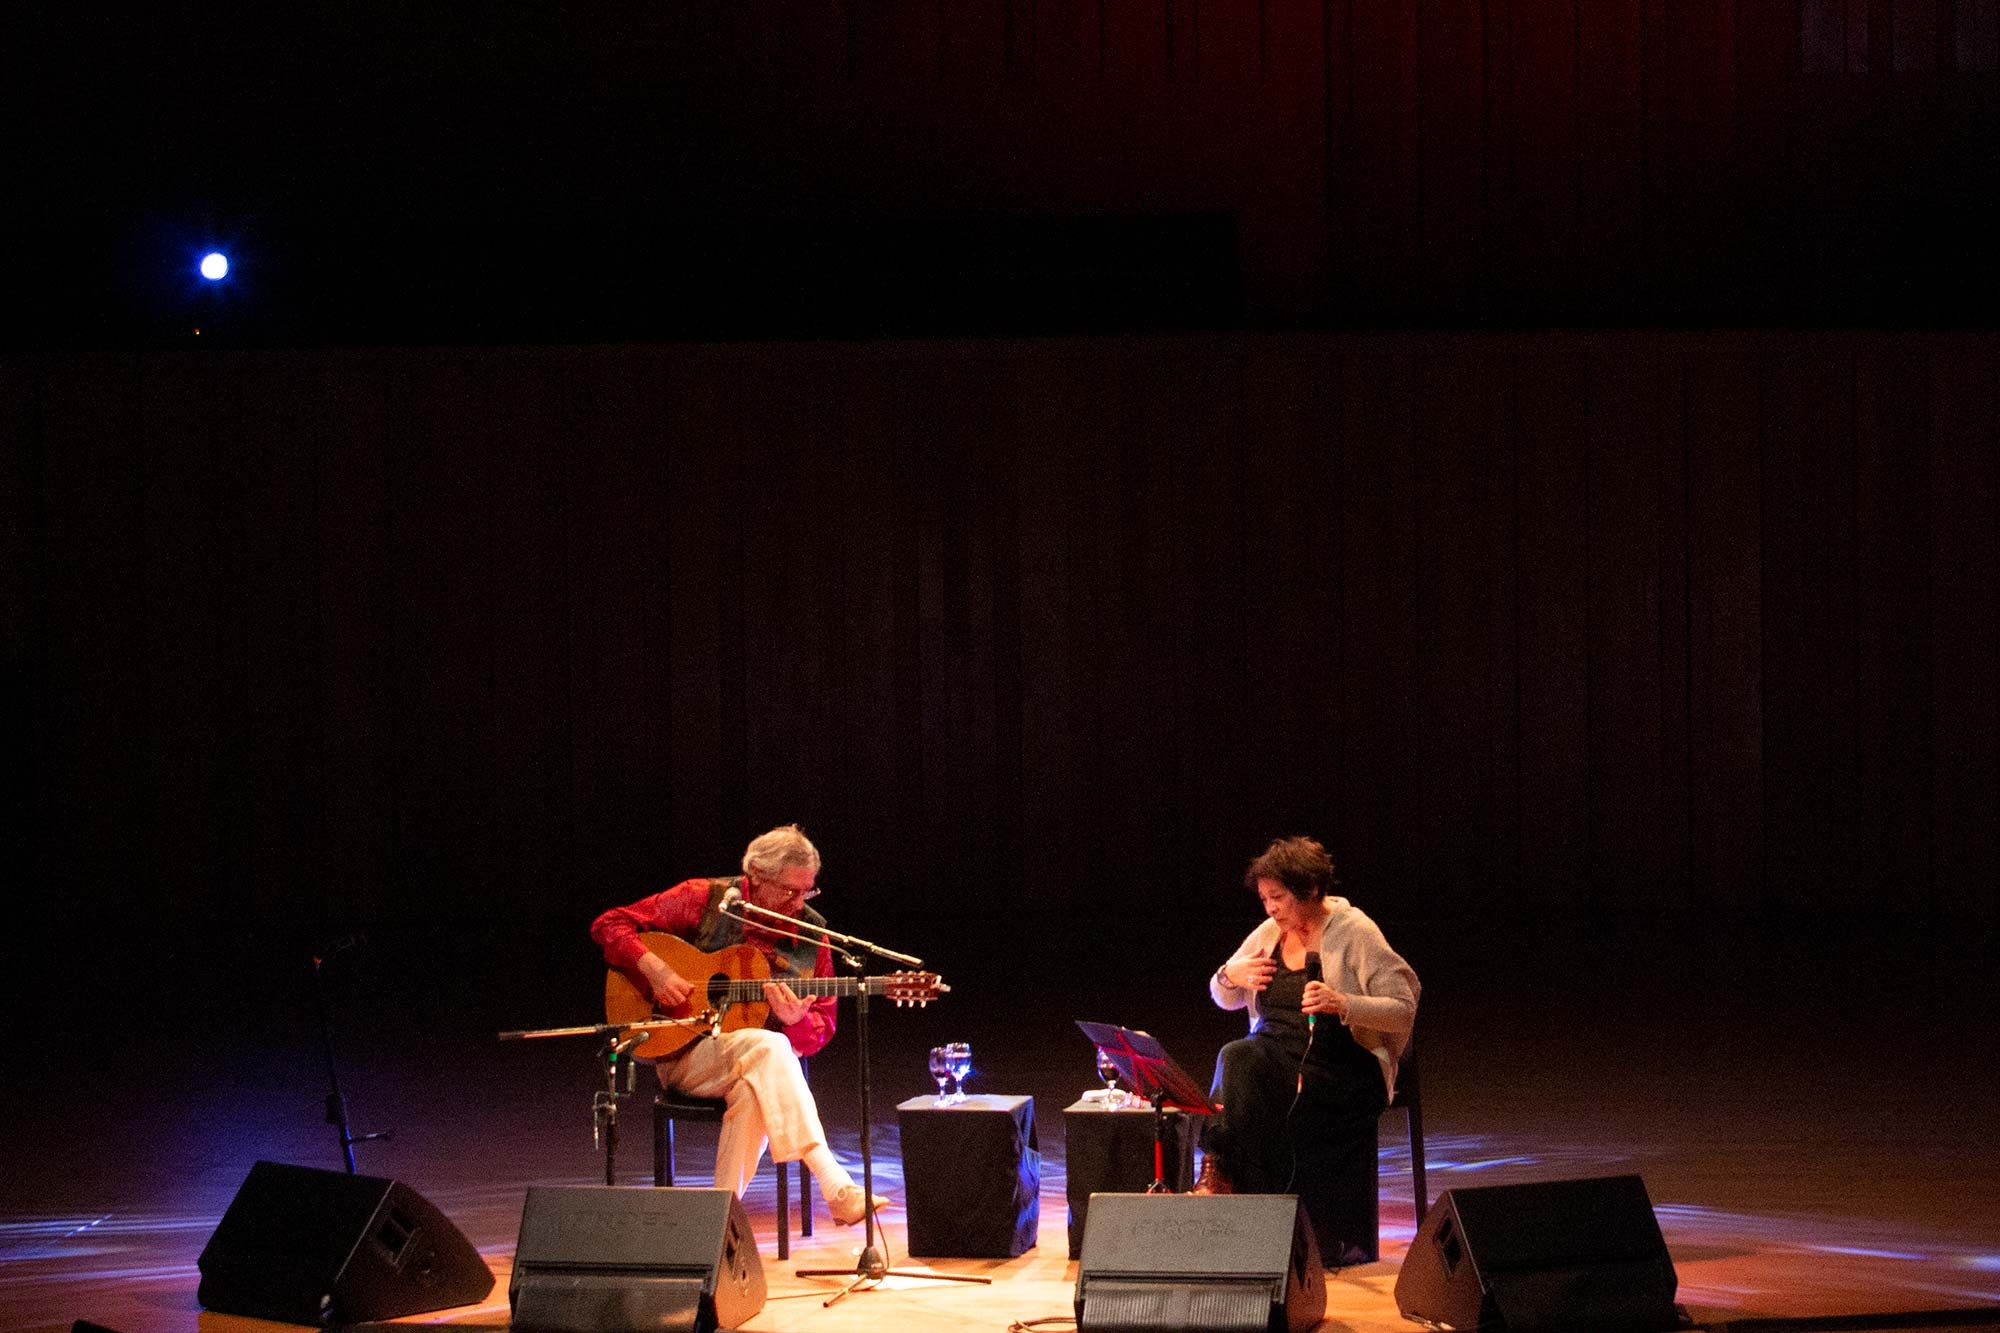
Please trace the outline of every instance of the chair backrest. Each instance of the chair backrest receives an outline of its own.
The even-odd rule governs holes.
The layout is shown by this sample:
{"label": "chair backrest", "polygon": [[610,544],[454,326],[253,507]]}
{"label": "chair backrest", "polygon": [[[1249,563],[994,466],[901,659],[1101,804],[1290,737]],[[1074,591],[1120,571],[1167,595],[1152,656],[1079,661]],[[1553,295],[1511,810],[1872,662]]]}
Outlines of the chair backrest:
{"label": "chair backrest", "polygon": [[1395,1086],[1385,1109],[1402,1109],[1421,1101],[1421,1081],[1417,1057],[1413,1040],[1407,1044],[1398,1062]]}

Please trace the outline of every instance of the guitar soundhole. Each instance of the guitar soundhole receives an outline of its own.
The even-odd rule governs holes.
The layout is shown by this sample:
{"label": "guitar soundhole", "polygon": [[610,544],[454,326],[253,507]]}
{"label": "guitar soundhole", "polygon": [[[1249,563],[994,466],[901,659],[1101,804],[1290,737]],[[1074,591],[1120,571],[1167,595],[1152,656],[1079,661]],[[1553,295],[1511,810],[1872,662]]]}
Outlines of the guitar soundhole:
{"label": "guitar soundhole", "polygon": [[718,1011],[725,1009],[729,1003],[728,996],[730,979],[727,975],[718,973],[711,976],[706,987],[706,1008]]}

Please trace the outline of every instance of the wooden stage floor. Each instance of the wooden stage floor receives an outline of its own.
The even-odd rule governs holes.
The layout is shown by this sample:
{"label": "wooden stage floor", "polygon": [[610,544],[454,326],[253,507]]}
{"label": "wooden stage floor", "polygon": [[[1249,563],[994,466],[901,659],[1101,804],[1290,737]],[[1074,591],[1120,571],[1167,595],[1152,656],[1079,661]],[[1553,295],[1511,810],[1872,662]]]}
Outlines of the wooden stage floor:
{"label": "wooden stage floor", "polygon": [[[1692,1149],[1640,1131],[1555,1137],[1546,1127],[1486,1124],[1475,1134],[1461,1115],[1445,1113],[1428,1146],[1434,1188],[1638,1171],[1645,1175],[1680,1278],[1680,1299],[1697,1321],[2000,1307],[2000,1253],[1991,1197],[1988,1161],[1967,1177],[1938,1180],[1968,1165],[1963,1156],[1928,1163],[1921,1152],[1856,1150],[1823,1140],[1793,1146],[1821,1156],[1810,1176],[1776,1166],[1769,1141],[1705,1139]],[[328,1165],[329,1130],[280,1128],[237,1154],[215,1144],[184,1173],[152,1169],[137,1160],[138,1142],[100,1145],[126,1163],[129,1194],[91,1181],[98,1158],[45,1158],[43,1173],[76,1172],[69,1206],[24,1211],[10,1205],[0,1223],[0,1332],[59,1330],[82,1318],[125,1333],[279,1328],[197,1309],[195,1260],[254,1155]],[[820,1209],[814,1238],[795,1239],[790,1262],[775,1259],[771,1173],[764,1172],[748,1201],[770,1291],[764,1310],[744,1328],[821,1333],[1007,1329],[1014,1322],[1070,1314],[1077,1267],[1068,1257],[1059,1107],[1040,1111],[1045,1156],[1039,1246],[1011,1261],[936,1260],[937,1270],[991,1275],[990,1288],[896,1278],[825,1307],[840,1281],[795,1277],[797,1267],[850,1267],[861,1231],[834,1226]],[[524,1189],[530,1184],[600,1184],[586,1123],[501,1125],[509,1117],[467,1107],[453,1124],[398,1124],[396,1144],[361,1148],[366,1171],[403,1178],[441,1208],[477,1245],[499,1278],[491,1299],[479,1307],[440,1312],[412,1322],[503,1326],[507,1281]],[[1394,1309],[1393,1286],[1413,1229],[1407,1153],[1398,1116],[1384,1120],[1382,1261],[1330,1275],[1327,1329],[1371,1333],[1412,1328]],[[893,1128],[877,1130],[878,1180],[885,1193],[902,1198]],[[882,1227],[894,1263],[923,1268],[905,1257],[902,1212],[891,1208]],[[705,1168],[711,1138],[697,1126],[683,1131],[681,1155]],[[859,1138],[851,1130],[834,1132],[843,1157],[856,1162]],[[407,1160],[404,1144],[416,1138],[432,1144],[422,1165]],[[1958,1201],[1928,1208],[1908,1206],[1916,1198]],[[1761,1192],[1765,1206],[1741,1202]]]}
{"label": "wooden stage floor", "polygon": [[[1744,1212],[1655,1199],[1675,1262],[1682,1301],[1699,1324],[1763,1317],[2000,1307],[2000,1266],[1991,1250],[1943,1228],[1925,1229],[1833,1213]],[[198,1310],[195,1260],[227,1199],[198,1188],[124,1206],[7,1219],[0,1240],[0,1328],[15,1333],[66,1330],[79,1317],[125,1333],[195,1329],[216,1333],[268,1333],[288,1326]],[[856,1261],[861,1230],[833,1226],[821,1210],[813,1239],[795,1238],[790,1262],[775,1259],[770,1175],[767,1171],[749,1201],[770,1294],[764,1307],[743,1329],[812,1333],[897,1333],[902,1330],[1005,1330],[1016,1322],[1071,1314],[1077,1264],[1066,1258],[1065,1204],[1060,1158],[1045,1161],[1039,1246],[1017,1260],[907,1260],[900,1210],[890,1209],[882,1230],[897,1266],[991,1276],[987,1287],[895,1277],[826,1306],[842,1281],[795,1277],[798,1267],[849,1267]],[[1385,1141],[1384,1251],[1381,1261],[1329,1275],[1326,1331],[1381,1333],[1414,1328],[1396,1312],[1392,1289],[1412,1230],[1403,1145]],[[524,1183],[461,1182],[433,1184],[425,1191],[477,1244],[498,1278],[487,1303],[413,1318],[409,1323],[505,1327],[507,1284]],[[1644,1163],[1603,1160],[1570,1144],[1556,1173],[1524,1170],[1528,1159],[1549,1160],[1547,1145],[1446,1135],[1432,1149],[1440,1186],[1621,1169]],[[532,1183],[597,1184],[592,1176],[574,1173]],[[883,1163],[888,1191],[898,1195],[893,1160]],[[691,1134],[684,1148],[699,1153],[707,1146]]]}
{"label": "wooden stage floor", "polygon": [[[2000,1069],[1984,1014],[1936,1004],[1957,1026],[1891,1027],[1834,1004],[1787,1010],[1763,997],[1730,1010],[1705,995],[1699,1022],[1679,1021],[1674,977],[1650,988],[1628,981],[1571,1005],[1439,985],[1425,997],[1424,1045],[1431,1190],[1635,1172],[1644,1177],[1678,1272],[1680,1300],[1699,1323],[2000,1309],[2000,1147],[1994,1114]],[[253,1327],[197,1309],[197,1256],[254,1160],[338,1166],[337,1145],[320,1115],[326,1076],[309,1010],[293,1008],[256,1027],[194,1014],[169,1042],[113,1044],[104,1030],[22,1020],[17,1030],[57,1034],[8,1050],[0,1125],[0,1333],[67,1329],[79,1318],[125,1333]],[[1154,1027],[1186,1066],[1201,1071],[1241,1018],[1212,1011],[1197,991],[1181,1007],[1074,996],[1046,1015],[980,1004],[970,983],[957,1009],[878,1017],[872,1042],[878,1188],[903,1198],[893,1103],[924,1091],[923,1048],[960,1036],[975,1043],[978,1091],[1034,1094],[1043,1160],[1040,1245],[1015,1261],[936,1260],[939,1269],[992,1275],[992,1287],[896,1280],[825,1307],[838,1282],[796,1278],[798,1266],[851,1267],[861,1234],[819,1217],[817,1235],[777,1262],[768,1169],[748,1198],[771,1295],[747,1329],[817,1333],[988,1330],[1071,1313],[1077,1266],[1066,1257],[1062,1107],[1089,1083],[1089,1049],[1069,1023],[1077,1015]],[[417,1321],[499,1327],[524,1192],[532,1184],[600,1184],[603,1158],[592,1149],[589,1099],[601,1078],[589,1049],[558,1042],[496,1044],[495,1031],[534,1021],[512,992],[486,1002],[398,996],[344,1010],[343,1076],[359,1129],[393,1128],[394,1139],[358,1148],[363,1172],[400,1179],[440,1207],[480,1249],[500,1279],[489,1302]],[[1327,1330],[1372,1333],[1406,1329],[1391,1296],[1414,1220],[1403,1119],[1382,1120],[1382,1261],[1332,1275]],[[812,1071],[835,1150],[858,1167],[859,1117],[849,1028]],[[683,1130],[684,1179],[705,1181],[713,1129]],[[637,1183],[647,1152],[630,1114],[621,1175]],[[893,1260],[904,1261],[904,1222],[895,1208],[884,1227]]]}

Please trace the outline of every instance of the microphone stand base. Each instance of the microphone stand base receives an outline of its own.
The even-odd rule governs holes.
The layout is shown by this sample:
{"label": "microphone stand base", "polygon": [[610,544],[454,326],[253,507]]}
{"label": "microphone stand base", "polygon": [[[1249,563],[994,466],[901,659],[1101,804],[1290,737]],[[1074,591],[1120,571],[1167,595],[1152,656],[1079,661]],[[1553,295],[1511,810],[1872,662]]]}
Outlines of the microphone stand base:
{"label": "microphone stand base", "polygon": [[888,1266],[880,1251],[872,1243],[861,1251],[855,1267],[851,1269],[796,1269],[795,1276],[803,1278],[852,1276],[854,1280],[846,1287],[823,1302],[823,1308],[828,1307],[867,1284],[878,1283],[887,1277],[899,1277],[990,1285],[993,1279],[985,1276],[952,1274],[892,1268]]}

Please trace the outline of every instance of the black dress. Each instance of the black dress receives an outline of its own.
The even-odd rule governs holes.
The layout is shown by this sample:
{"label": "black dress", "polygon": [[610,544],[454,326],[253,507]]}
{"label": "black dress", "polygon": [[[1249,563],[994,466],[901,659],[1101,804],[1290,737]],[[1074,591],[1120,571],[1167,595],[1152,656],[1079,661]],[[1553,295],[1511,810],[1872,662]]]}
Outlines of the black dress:
{"label": "black dress", "polygon": [[1376,1127],[1388,1097],[1380,1063],[1332,1015],[1319,1015],[1311,1028],[1301,1007],[1306,978],[1304,970],[1285,968],[1280,945],[1270,955],[1278,970],[1259,999],[1260,1025],[1251,1036],[1226,1044],[1218,1054],[1210,1096],[1224,1107],[1203,1130],[1203,1149],[1218,1156],[1225,1175],[1239,1193],[1295,1193],[1301,1197],[1328,1268],[1377,1258]]}

